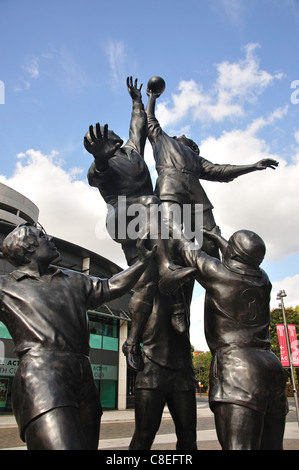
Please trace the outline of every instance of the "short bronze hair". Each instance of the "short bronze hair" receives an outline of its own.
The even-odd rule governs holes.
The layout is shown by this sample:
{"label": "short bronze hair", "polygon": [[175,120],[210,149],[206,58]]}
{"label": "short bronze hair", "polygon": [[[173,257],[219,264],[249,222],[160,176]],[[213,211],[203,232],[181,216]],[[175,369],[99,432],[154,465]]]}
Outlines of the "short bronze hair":
{"label": "short bronze hair", "polygon": [[174,139],[189,147],[190,148],[198,155],[200,154],[200,150],[197,144],[193,140],[188,138],[183,134],[184,135],[178,136],[180,137],[174,136],[173,137]]}
{"label": "short bronze hair", "polygon": [[31,258],[30,254],[34,252],[36,247],[38,247],[37,233],[36,232],[37,228],[33,224],[26,223],[18,226],[11,232],[7,235],[3,242],[2,247],[2,251],[4,256],[13,266],[19,266],[30,263]]}

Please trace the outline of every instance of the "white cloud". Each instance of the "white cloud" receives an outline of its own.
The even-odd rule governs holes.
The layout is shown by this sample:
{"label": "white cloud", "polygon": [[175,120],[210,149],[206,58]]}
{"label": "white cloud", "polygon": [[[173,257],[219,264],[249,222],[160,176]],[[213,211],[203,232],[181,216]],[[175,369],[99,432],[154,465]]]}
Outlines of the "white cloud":
{"label": "white cloud", "polygon": [[285,290],[287,297],[284,298],[284,303],[285,307],[295,307],[299,305],[299,274],[292,277],[287,277],[277,282],[273,282],[272,284],[271,305],[271,309],[278,308],[280,301],[276,299],[278,291]]}
{"label": "white cloud", "polygon": [[249,44],[244,48],[245,54],[245,58],[232,63],[225,61],[221,62],[216,66],[217,72],[217,79],[213,87],[208,90],[203,90],[203,87],[192,79],[188,81],[181,81],[178,87],[178,93],[172,95],[172,100],[173,104],[170,109],[169,102],[165,101],[158,102],[157,109],[157,116],[163,127],[169,126],[179,123],[182,119],[187,118],[206,122],[210,120],[220,122],[227,118],[234,118],[244,115],[244,103],[254,103],[259,95],[276,79],[282,79],[282,74],[272,74],[260,68],[259,60],[255,53],[256,49],[260,46],[257,44]]}
{"label": "white cloud", "polygon": [[21,65],[22,73],[13,91],[19,92],[27,90],[31,87],[33,81],[39,78],[43,75],[48,77],[58,82],[60,86],[69,91],[77,93],[81,91],[91,84],[91,81],[85,71],[75,57],[75,56],[67,47],[63,46],[58,50],[52,47],[52,48],[42,51],[38,56],[26,57]]}
{"label": "white cloud", "polygon": [[218,78],[216,86],[219,94],[219,102],[229,103],[234,99],[243,100],[251,102],[255,102],[258,95],[276,78],[281,78],[282,74],[272,75],[268,71],[260,70],[259,61],[254,51],[260,46],[257,44],[249,44],[244,48],[245,52],[245,58],[234,63],[230,63],[226,61],[222,62],[217,66],[218,74]]}
{"label": "white cloud", "polygon": [[123,74],[125,59],[125,44],[121,41],[114,41],[110,40],[105,46],[104,50],[107,57],[111,73],[112,79],[112,86],[119,86],[120,81],[122,83],[123,78]]}
{"label": "white cloud", "polygon": [[100,226],[105,230],[106,205],[97,189],[90,187],[86,179],[78,180],[78,169],[67,171],[63,169],[63,161],[55,151],[50,155],[44,155],[39,151],[31,149],[24,153],[18,155],[18,160],[14,174],[11,178],[0,177],[1,181],[24,195],[37,205],[40,211],[39,221],[49,234],[67,240],[98,253],[120,265],[125,266],[126,264],[122,251],[119,245],[111,239],[107,232],[99,238],[96,233]]}
{"label": "white cloud", "polygon": [[217,1],[217,5],[221,4],[220,5],[233,24],[236,25],[240,22],[240,18],[242,17],[242,13],[243,9],[242,8],[244,4],[243,3],[241,4],[239,0],[219,0],[221,1],[218,3]]}
{"label": "white cloud", "polygon": [[204,181],[203,185],[209,197],[215,208],[214,213],[216,221],[221,228],[224,236],[228,237],[236,230],[244,228],[256,231],[264,240],[267,246],[267,256],[269,260],[279,260],[299,250],[299,240],[297,235],[299,230],[299,220],[296,215],[299,207],[298,179],[299,173],[299,164],[298,159],[289,164],[278,155],[272,154],[264,140],[258,137],[256,133],[262,126],[274,120],[273,116],[279,117],[284,115],[283,111],[277,112],[266,119],[251,123],[245,130],[238,129],[223,133],[219,138],[210,137],[201,143],[201,154],[207,159],[216,163],[226,163],[246,165],[254,163],[264,158],[272,158],[279,161],[279,166],[275,171],[271,169],[242,176],[232,182],[225,184]]}
{"label": "white cloud", "polygon": [[[287,104],[284,108],[278,108],[272,112],[269,116],[265,118],[263,117],[256,118],[253,122],[249,124],[247,129],[248,133],[252,134],[253,135],[257,133],[259,131],[266,126],[273,124],[278,120],[282,119],[287,113],[289,108]],[[296,136],[295,134],[295,138],[296,140]]]}
{"label": "white cloud", "polygon": [[29,77],[32,78],[38,78],[40,73],[39,70],[39,61],[37,57],[33,57],[29,59],[28,60],[27,58],[22,67],[25,72],[28,73]]}
{"label": "white cloud", "polygon": [[40,66],[38,57],[33,56],[29,58],[25,58],[23,63],[21,67],[23,72],[22,76],[18,81],[14,89],[15,92],[19,92],[23,91],[28,90],[31,86],[32,81],[40,77]]}

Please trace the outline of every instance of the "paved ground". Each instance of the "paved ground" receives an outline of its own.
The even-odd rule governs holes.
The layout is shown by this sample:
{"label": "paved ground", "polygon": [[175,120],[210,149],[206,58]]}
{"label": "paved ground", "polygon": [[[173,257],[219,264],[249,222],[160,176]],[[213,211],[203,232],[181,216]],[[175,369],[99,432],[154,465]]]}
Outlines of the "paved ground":
{"label": "paved ground", "polygon": [[[127,450],[132,435],[134,431],[134,410],[116,411],[104,411],[101,429],[101,437],[99,443],[99,450]],[[209,409],[206,397],[198,398],[198,422],[197,441],[199,450],[221,450],[216,434],[213,416]],[[10,415],[0,416],[0,450],[26,450],[26,445],[20,440],[14,417]],[[167,450],[175,450],[175,445],[176,439],[173,422],[167,409],[165,409],[162,422],[158,433],[152,447],[152,451]],[[285,434],[284,445],[284,450],[299,450],[299,427],[294,402],[290,401],[290,411],[287,418],[287,422]]]}

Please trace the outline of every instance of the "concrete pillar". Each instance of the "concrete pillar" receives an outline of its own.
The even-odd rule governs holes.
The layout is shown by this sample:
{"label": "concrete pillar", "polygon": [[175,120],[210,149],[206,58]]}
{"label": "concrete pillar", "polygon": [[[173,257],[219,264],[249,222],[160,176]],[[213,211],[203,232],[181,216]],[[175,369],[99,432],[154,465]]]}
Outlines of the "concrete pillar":
{"label": "concrete pillar", "polygon": [[90,258],[88,257],[82,259],[82,272],[87,275],[89,274],[90,264]]}
{"label": "concrete pillar", "polygon": [[126,410],[127,386],[127,369],[126,358],[122,351],[122,346],[126,339],[127,339],[128,329],[127,321],[120,321],[119,338],[119,358],[118,381],[118,410]]}

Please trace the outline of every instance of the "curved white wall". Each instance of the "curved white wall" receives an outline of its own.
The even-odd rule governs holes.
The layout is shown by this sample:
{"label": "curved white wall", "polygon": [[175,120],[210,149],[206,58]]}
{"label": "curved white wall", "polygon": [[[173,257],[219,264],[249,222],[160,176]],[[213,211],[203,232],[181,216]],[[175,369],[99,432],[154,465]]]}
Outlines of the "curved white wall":
{"label": "curved white wall", "polygon": [[0,220],[1,220],[18,225],[25,222],[32,222],[36,223],[38,221],[39,211],[38,207],[30,200],[24,196],[20,193],[16,191],[2,183],[0,183]]}

